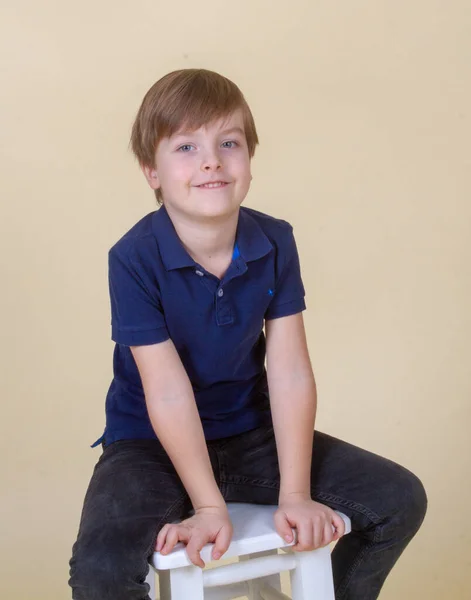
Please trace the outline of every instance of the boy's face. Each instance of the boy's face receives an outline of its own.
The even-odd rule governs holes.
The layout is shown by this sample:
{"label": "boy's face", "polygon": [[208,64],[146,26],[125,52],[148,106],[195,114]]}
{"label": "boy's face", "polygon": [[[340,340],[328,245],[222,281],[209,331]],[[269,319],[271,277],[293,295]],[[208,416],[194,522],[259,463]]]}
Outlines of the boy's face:
{"label": "boy's face", "polygon": [[154,189],[161,188],[164,204],[172,216],[183,216],[195,218],[211,218],[225,216],[237,210],[249,190],[251,178],[250,159],[244,129],[242,113],[238,110],[227,117],[204,126],[192,132],[180,131],[160,141],[155,154],[155,168],[143,167],[143,171],[150,186]]}

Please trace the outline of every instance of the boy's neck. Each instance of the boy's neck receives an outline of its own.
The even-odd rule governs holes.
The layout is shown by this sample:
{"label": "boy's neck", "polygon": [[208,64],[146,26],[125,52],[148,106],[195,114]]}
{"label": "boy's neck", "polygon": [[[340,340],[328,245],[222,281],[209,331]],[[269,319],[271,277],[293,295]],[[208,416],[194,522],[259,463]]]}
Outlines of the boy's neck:
{"label": "boy's neck", "polygon": [[217,219],[195,221],[186,218],[180,214],[166,208],[179,238],[186,250],[193,259],[208,271],[221,278],[232,260],[233,251],[239,215],[239,208],[233,213]]}

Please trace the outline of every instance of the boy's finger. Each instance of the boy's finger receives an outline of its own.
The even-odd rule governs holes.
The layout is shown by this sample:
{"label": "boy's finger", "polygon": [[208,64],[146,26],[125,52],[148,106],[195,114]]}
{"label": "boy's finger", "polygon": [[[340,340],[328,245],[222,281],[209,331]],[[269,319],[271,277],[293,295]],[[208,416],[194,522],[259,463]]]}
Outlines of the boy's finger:
{"label": "boy's finger", "polygon": [[215,542],[212,552],[212,558],[217,561],[227,550],[230,544],[232,537],[232,527],[222,527],[217,536]]}
{"label": "boy's finger", "polygon": [[313,541],[313,545],[314,549],[316,549],[322,547],[323,538],[324,532],[324,523],[320,522],[318,520],[312,523]]}
{"label": "boy's finger", "polygon": [[274,516],[275,526],[278,533],[285,541],[289,543],[293,541],[293,534],[292,529],[287,519],[285,514],[280,511],[276,511]]}
{"label": "boy's finger", "polygon": [[334,511],[332,518],[332,522],[335,528],[339,538],[343,536],[345,532],[345,523],[342,517],[341,517],[336,513]]}
{"label": "boy's finger", "polygon": [[312,549],[318,547],[314,545],[314,527],[311,521],[297,524],[297,543],[293,549],[300,552],[308,549]]}
{"label": "boy's finger", "polygon": [[168,529],[166,537],[165,543],[161,551],[162,554],[166,554],[170,552],[174,547],[179,540],[178,528],[174,526]]}
{"label": "boy's finger", "polygon": [[170,524],[165,524],[161,529],[159,533],[158,534],[156,542],[156,552],[160,552],[164,544],[166,537],[167,532],[170,528]]}
{"label": "boy's finger", "polygon": [[186,551],[189,558],[194,565],[203,568],[205,567],[205,564],[201,557],[200,553],[201,549],[205,546],[206,542],[203,538],[192,537],[188,543],[186,547]]}
{"label": "boy's finger", "polygon": [[323,547],[331,543],[333,539],[334,534],[332,526],[330,522],[326,522],[324,526],[322,542],[321,541],[322,547]]}
{"label": "boy's finger", "polygon": [[333,535],[332,540],[333,541],[337,541],[339,538],[340,540],[341,535],[338,530],[333,523],[331,526]]}

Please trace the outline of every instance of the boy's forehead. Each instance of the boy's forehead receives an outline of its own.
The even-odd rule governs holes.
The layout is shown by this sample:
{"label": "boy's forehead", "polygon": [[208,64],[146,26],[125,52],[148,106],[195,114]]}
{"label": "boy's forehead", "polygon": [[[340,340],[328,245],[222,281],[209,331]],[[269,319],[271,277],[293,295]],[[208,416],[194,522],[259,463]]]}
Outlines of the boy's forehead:
{"label": "boy's forehead", "polygon": [[236,111],[223,116],[218,117],[200,125],[195,125],[190,122],[181,123],[183,124],[172,134],[172,137],[190,133],[214,131],[215,132],[237,132],[245,135],[243,117],[240,111]]}

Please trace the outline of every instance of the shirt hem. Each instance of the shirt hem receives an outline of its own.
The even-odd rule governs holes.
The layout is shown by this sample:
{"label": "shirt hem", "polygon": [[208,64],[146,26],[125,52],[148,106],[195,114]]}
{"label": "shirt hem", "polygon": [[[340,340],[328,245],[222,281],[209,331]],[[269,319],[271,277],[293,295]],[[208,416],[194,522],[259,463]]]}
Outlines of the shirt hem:
{"label": "shirt hem", "polygon": [[299,313],[306,309],[306,306],[304,298],[302,298],[282,304],[276,307],[271,308],[269,312],[265,316],[265,320],[269,320]]}
{"label": "shirt hem", "polygon": [[157,328],[143,331],[133,331],[125,332],[113,327],[111,339],[115,342],[124,346],[147,345],[164,342],[170,338],[167,328],[165,326]]}

